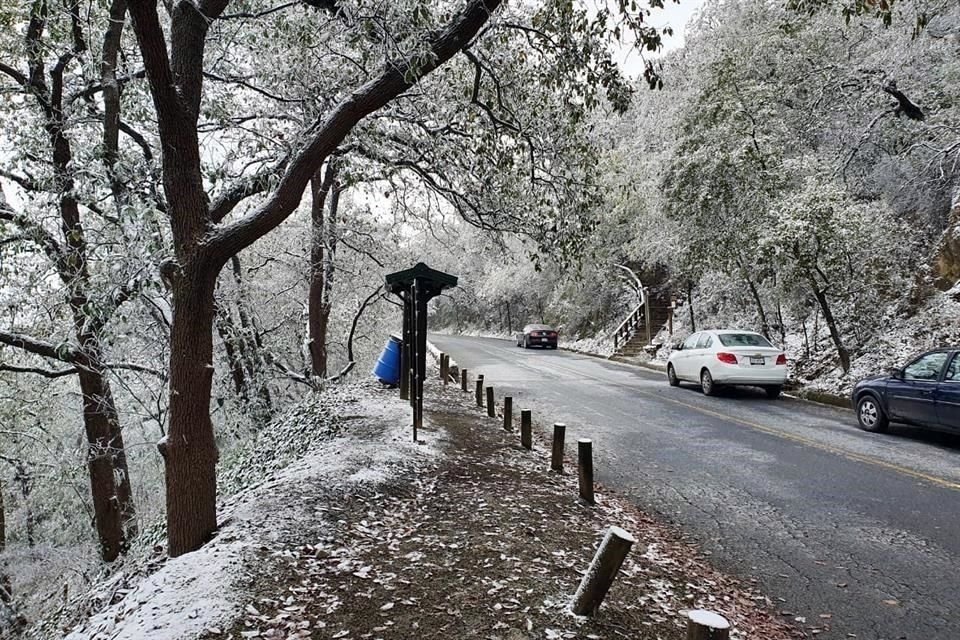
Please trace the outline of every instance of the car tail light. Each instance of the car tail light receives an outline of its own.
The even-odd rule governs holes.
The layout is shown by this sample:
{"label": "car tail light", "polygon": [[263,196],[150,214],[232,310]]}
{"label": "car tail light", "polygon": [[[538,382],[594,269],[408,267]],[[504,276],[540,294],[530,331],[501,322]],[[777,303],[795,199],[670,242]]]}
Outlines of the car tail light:
{"label": "car tail light", "polygon": [[776,361],[776,365],[786,365],[787,363],[787,359],[785,355],[786,354],[779,354]]}
{"label": "car tail light", "polygon": [[729,364],[737,364],[737,359],[735,355],[731,353],[720,352],[716,354],[719,361]]}
{"label": "car tail light", "polygon": [[554,338],[552,337],[557,337],[557,333],[553,332],[550,332],[548,335],[548,337]]}

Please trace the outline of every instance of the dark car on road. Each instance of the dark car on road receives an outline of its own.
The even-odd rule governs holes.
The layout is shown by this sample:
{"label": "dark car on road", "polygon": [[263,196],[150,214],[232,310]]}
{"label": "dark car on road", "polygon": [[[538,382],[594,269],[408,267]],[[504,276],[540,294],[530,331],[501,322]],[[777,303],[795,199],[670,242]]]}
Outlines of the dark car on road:
{"label": "dark car on road", "polygon": [[859,381],[853,389],[852,402],[857,414],[859,426],[864,430],[876,432],[885,432],[890,422],[897,422],[935,429],[960,433],[960,347],[933,350],[919,356],[902,368],[892,370],[886,375],[875,376]]}
{"label": "dark car on road", "polygon": [[556,349],[558,344],[558,332],[553,328],[548,325],[542,324],[529,324],[524,327],[522,331],[516,334],[516,345],[520,347],[529,348],[533,346],[540,346],[544,348]]}

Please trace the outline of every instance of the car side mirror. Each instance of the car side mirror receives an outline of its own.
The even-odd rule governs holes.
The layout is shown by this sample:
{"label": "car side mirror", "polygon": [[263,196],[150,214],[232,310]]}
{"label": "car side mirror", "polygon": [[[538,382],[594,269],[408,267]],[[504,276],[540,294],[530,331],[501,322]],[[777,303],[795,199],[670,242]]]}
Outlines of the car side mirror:
{"label": "car side mirror", "polygon": [[898,368],[891,368],[887,370],[891,377],[899,380],[903,379],[903,373],[902,369]]}
{"label": "car side mirror", "polygon": [[682,350],[683,348],[683,343],[678,343],[673,346],[673,350]]}

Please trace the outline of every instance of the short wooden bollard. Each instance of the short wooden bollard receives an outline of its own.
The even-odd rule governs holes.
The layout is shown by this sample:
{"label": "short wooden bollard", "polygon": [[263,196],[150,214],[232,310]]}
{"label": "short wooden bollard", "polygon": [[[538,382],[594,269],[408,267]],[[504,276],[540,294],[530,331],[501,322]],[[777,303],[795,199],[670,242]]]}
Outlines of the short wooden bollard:
{"label": "short wooden bollard", "polygon": [[443,382],[444,387],[448,384],[449,372],[449,356],[441,352],[440,357],[440,376]]}
{"label": "short wooden bollard", "polygon": [[592,448],[592,441],[588,439],[578,439],[578,466],[579,494],[581,499],[590,506],[595,504],[593,473]]}
{"label": "short wooden bollard", "polygon": [[525,448],[529,450],[532,448],[532,415],[530,410],[521,410],[521,445]]}
{"label": "short wooden bollard", "polygon": [[468,370],[465,368],[460,370],[461,376],[461,387],[463,392],[468,392]]}
{"label": "short wooden bollard", "polygon": [[688,621],[687,626],[686,640],[729,640],[730,624],[724,617],[716,613],[705,610],[693,610],[687,612]]}
{"label": "short wooden bollard", "polygon": [[494,399],[494,391],[493,387],[487,387],[486,392],[486,397],[487,415],[492,418],[496,418],[496,409]]}
{"label": "short wooden bollard", "polygon": [[551,462],[551,470],[562,473],[563,471],[563,459],[565,443],[565,433],[566,425],[563,423],[555,423],[554,426]]}
{"label": "short wooden bollard", "polygon": [[483,377],[479,376],[475,383],[475,387],[476,403],[477,407],[483,407]]}
{"label": "short wooden bollard", "polygon": [[503,421],[503,428],[507,431],[512,431],[512,396],[504,396]]}
{"label": "short wooden bollard", "polygon": [[610,527],[601,543],[574,596],[571,608],[574,614],[582,616],[592,615],[598,609],[614,580],[623,562],[635,541],[629,533],[618,527]]}

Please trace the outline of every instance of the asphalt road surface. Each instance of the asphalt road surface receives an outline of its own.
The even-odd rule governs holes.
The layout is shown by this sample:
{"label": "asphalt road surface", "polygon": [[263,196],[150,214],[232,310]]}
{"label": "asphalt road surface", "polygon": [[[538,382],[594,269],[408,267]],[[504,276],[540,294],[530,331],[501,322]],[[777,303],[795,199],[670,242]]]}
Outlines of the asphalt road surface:
{"label": "asphalt road surface", "polygon": [[434,335],[430,339],[472,375],[483,374],[499,398],[508,393],[514,396],[514,411],[533,409],[535,423],[567,422],[568,453],[578,438],[593,438],[597,481],[627,494],[644,509],[674,523],[697,540],[719,568],[746,579],[756,578],[779,610],[804,619],[803,628],[831,626],[817,638],[960,640],[960,438],[894,425],[886,436],[857,430],[853,412],[788,399],[768,400],[762,391],[747,388],[724,390],[719,397],[705,397],[695,386],[668,387],[664,374],[570,352],[516,348],[511,341]]}

